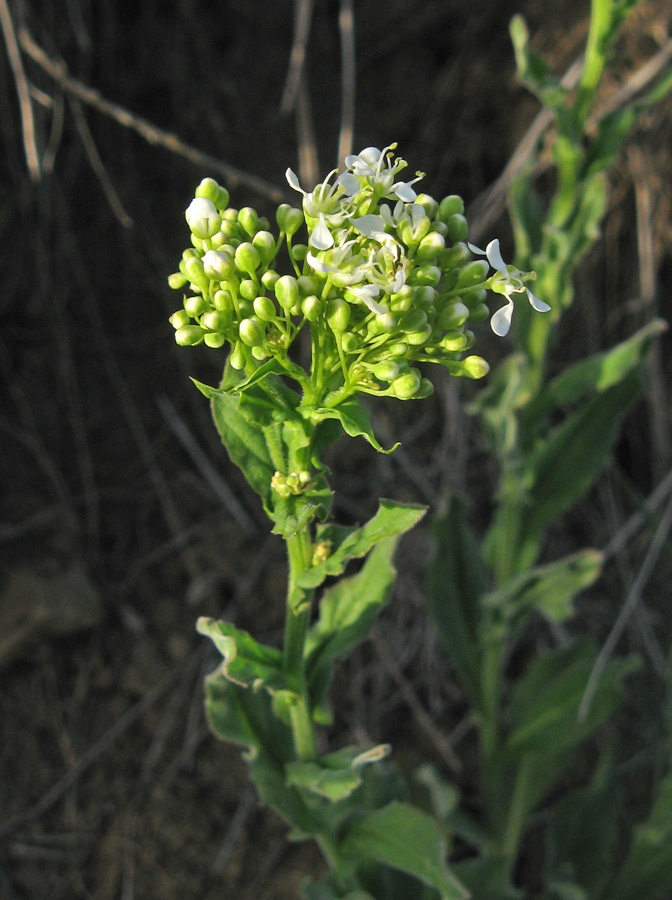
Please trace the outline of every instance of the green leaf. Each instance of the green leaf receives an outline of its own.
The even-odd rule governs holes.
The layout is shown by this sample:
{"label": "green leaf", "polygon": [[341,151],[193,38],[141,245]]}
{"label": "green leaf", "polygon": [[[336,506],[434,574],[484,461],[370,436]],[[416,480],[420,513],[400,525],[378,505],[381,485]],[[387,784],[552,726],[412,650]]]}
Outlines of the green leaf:
{"label": "green leaf", "polygon": [[455,874],[467,887],[471,892],[473,900],[523,900],[524,896],[522,891],[510,884],[509,872],[511,863],[508,857],[480,855],[454,864],[453,869]]}
{"label": "green leaf", "polygon": [[332,588],[325,592],[320,602],[319,619],[308,632],[305,646],[306,674],[311,696],[311,706],[319,708],[323,706],[331,678],[333,661],[345,655],[366,637],[374,621],[391,597],[396,574],[392,561],[398,538],[392,537],[380,542],[370,553],[359,573],[351,577],[342,579]]}
{"label": "green leaf", "polygon": [[525,622],[531,613],[536,611],[551,621],[559,623],[573,615],[573,599],[583,590],[589,586],[599,577],[603,563],[603,554],[595,550],[587,549],[548,564],[532,568],[509,580],[503,588],[485,595],[483,601],[484,607],[499,619],[507,622],[510,629],[514,623],[518,627]]}
{"label": "green leaf", "polygon": [[363,752],[358,747],[349,747],[328,755],[318,761],[312,762],[295,761],[286,765],[287,784],[305,789],[333,802],[337,802],[350,796],[362,783],[361,770],[363,766],[376,762],[386,757],[391,749],[389,745],[380,745]]}
{"label": "green leaf", "polygon": [[229,623],[201,616],[197,622],[197,632],[211,639],[224,658],[222,673],[229,680],[243,687],[253,687],[255,690],[262,686],[271,693],[289,688],[286,676],[282,668],[282,654],[278,649],[259,644],[249,633],[237,629]]}
{"label": "green leaf", "polygon": [[435,550],[428,571],[428,596],[429,606],[441,644],[451,665],[455,667],[465,690],[473,701],[479,696],[480,667],[479,634],[481,597],[487,586],[487,573],[480,555],[477,541],[468,525],[464,505],[454,493],[450,498],[445,514],[434,525]]}
{"label": "green leaf", "polygon": [[433,820],[415,807],[404,803],[393,802],[383,808],[367,814],[351,824],[339,846],[339,854],[364,862],[374,861],[407,873],[439,891],[442,900],[466,900],[470,895],[451,873],[446,862],[447,849],[445,840]]}
{"label": "green leaf", "polygon": [[608,887],[605,896],[612,900],[667,900],[672,892],[672,772],[659,782],[656,788],[653,806],[647,819],[635,827],[631,846],[622,868]]}
{"label": "green leaf", "polygon": [[316,537],[316,543],[324,543],[329,549],[329,556],[322,562],[303,572],[298,579],[299,586],[306,588],[314,588],[320,585],[327,577],[342,574],[350,560],[364,557],[378,542],[393,536],[403,534],[419,522],[426,512],[426,507],[381,499],[377,513],[363,527],[351,527],[328,525],[319,528]]}
{"label": "green leaf", "polygon": [[347,435],[354,437],[363,436],[378,452],[391,453],[400,445],[396,443],[390,450],[385,450],[375,437],[370,422],[370,413],[357,397],[351,397],[332,408],[323,407],[310,410],[306,409],[305,413],[316,424],[332,418],[339,422]]}
{"label": "green leaf", "polygon": [[502,751],[503,755],[510,758],[529,752],[552,754],[566,753],[581,742],[609,717],[621,702],[622,682],[638,665],[636,658],[632,657],[611,660],[603,672],[587,716],[579,722],[579,709],[598,651],[589,640],[575,645],[537,656],[513,687],[509,713],[511,728]]}
{"label": "green leaf", "polygon": [[283,498],[274,493],[273,500],[273,514],[275,521],[273,532],[281,535],[286,539],[294,536],[304,529],[309,522],[316,518],[321,521],[327,518],[331,509],[333,494],[323,474],[319,473],[313,480],[314,485],[310,490],[298,495]]}
{"label": "green leaf", "polygon": [[539,99],[541,103],[556,112],[562,110],[566,103],[567,91],[558,81],[550,76],[549,66],[544,59],[530,52],[529,47],[529,34],[526,23],[522,16],[516,14],[510,22],[510,34],[516,56],[517,70],[518,77]]}

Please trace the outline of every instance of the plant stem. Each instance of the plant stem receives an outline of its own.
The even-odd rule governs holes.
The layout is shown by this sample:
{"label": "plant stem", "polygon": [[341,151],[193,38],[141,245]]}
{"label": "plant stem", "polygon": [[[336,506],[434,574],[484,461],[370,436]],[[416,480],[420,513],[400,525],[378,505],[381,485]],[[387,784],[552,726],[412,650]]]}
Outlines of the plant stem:
{"label": "plant stem", "polygon": [[296,755],[299,760],[310,760],[315,758],[317,753],[315,736],[305,678],[304,653],[305,640],[310,616],[313,591],[304,589],[298,586],[297,581],[300,573],[310,566],[312,551],[312,543],[309,531],[307,527],[295,536],[287,538],[287,547],[289,567],[285,634],[283,652],[283,667],[290,679],[296,684],[299,700],[290,711],[290,717]]}
{"label": "plant stem", "polygon": [[528,811],[528,802],[527,797],[530,778],[531,774],[529,757],[523,757],[519,766],[508,816],[502,840],[502,852],[508,858],[510,868],[514,865],[522,835],[525,828]]}

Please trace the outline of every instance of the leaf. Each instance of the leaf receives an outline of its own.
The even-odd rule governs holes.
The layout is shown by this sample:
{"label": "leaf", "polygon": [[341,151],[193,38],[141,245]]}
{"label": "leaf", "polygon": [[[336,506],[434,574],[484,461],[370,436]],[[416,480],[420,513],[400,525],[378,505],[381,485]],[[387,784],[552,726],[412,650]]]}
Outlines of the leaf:
{"label": "leaf", "polygon": [[480,855],[455,864],[453,868],[456,875],[471,890],[473,900],[522,900],[525,896],[522,891],[510,884],[509,872],[511,863],[508,857],[485,855]]}
{"label": "leaf", "polygon": [[350,560],[363,557],[378,543],[387,538],[400,535],[414,526],[425,515],[426,507],[413,504],[405,504],[381,498],[377,514],[362,527],[349,527],[328,525],[318,529],[315,543],[324,543],[329,546],[329,556],[323,561],[300,574],[298,581],[299,586],[306,588],[314,588],[320,585],[327,577],[342,574]]}
{"label": "leaf", "polygon": [[596,550],[586,549],[548,564],[532,568],[509,580],[503,588],[485,595],[483,601],[484,607],[508,623],[510,629],[514,623],[519,627],[535,611],[545,616],[548,620],[559,623],[573,615],[573,599],[583,590],[594,582],[600,575],[604,559],[603,554]]}
{"label": "leaf", "polygon": [[407,873],[439,891],[442,900],[466,900],[470,895],[451,873],[446,862],[447,849],[445,840],[432,819],[413,806],[404,803],[392,802],[383,808],[367,814],[351,824],[339,846],[339,853],[363,862],[374,861]]}
{"label": "leaf", "polygon": [[281,535],[286,539],[294,536],[304,529],[315,517],[322,521],[328,517],[331,509],[333,494],[323,474],[319,473],[313,480],[314,485],[310,490],[298,495],[284,498],[274,493],[273,500],[273,514],[275,521],[273,532]]}
{"label": "leaf", "polygon": [[544,654],[533,659],[524,675],[514,684],[509,710],[510,732],[504,743],[502,754],[509,758],[533,751],[548,754],[565,753],[580,743],[611,715],[621,701],[621,688],[624,678],[637,667],[637,659],[632,657],[611,660],[602,675],[588,715],[579,722],[579,708],[598,652],[589,640],[565,648]]}
{"label": "leaf", "polygon": [[635,826],[631,846],[622,868],[608,887],[605,896],[612,900],[667,900],[672,892],[672,772],[657,784],[655,792],[653,806],[647,820]]}
{"label": "leaf", "polygon": [[390,598],[397,573],[391,561],[399,538],[393,537],[380,542],[370,553],[358,575],[342,579],[332,588],[325,592],[320,602],[319,619],[308,632],[305,646],[306,676],[309,685],[312,707],[319,707],[323,705],[331,678],[331,668],[333,661],[345,655],[366,637],[373,623]]}
{"label": "leaf", "polygon": [[287,764],[286,769],[288,784],[308,790],[333,802],[337,802],[350,796],[362,783],[361,767],[376,762],[386,757],[391,749],[389,745],[380,745],[363,752],[357,747],[346,748],[326,756],[315,762],[298,761]]}
{"label": "leaf", "polygon": [[197,622],[197,632],[211,639],[224,658],[222,673],[229,680],[243,687],[252,687],[256,689],[261,686],[270,692],[288,689],[287,679],[282,667],[282,653],[277,649],[260,644],[245,631],[239,630],[229,623],[201,616]]}
{"label": "leaf", "polygon": [[562,109],[566,103],[567,91],[558,81],[549,75],[549,66],[544,59],[530,52],[529,47],[529,34],[526,23],[522,16],[516,14],[510,22],[510,34],[516,56],[517,70],[518,77],[539,99],[543,105],[556,112]]}
{"label": "leaf", "polygon": [[480,676],[479,626],[481,597],[487,586],[487,573],[480,555],[476,539],[468,525],[463,502],[454,493],[449,500],[446,512],[434,525],[435,549],[428,570],[428,596],[429,606],[441,644],[451,665],[455,667],[465,690],[473,701],[478,697]]}
{"label": "leaf", "polygon": [[373,432],[370,421],[370,413],[357,397],[351,397],[332,408],[322,407],[304,411],[315,424],[331,419],[339,421],[346,434],[353,437],[362,436],[379,452],[388,454],[394,451],[399,444],[397,442],[390,450],[385,450],[378,441]]}

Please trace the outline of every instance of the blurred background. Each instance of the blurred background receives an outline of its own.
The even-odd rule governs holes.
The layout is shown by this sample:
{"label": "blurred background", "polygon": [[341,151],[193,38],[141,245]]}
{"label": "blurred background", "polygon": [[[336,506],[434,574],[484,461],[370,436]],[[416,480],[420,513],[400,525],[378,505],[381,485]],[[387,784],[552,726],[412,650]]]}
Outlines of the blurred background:
{"label": "blurred background", "polygon": [[[197,615],[227,617],[265,641],[279,640],[283,614],[284,548],[218,442],[205,401],[188,379],[217,383],[224,360],[217,350],[176,348],[168,318],[181,301],[166,285],[189,241],[184,212],[201,177],[212,175],[230,190],[232,207],[251,205],[272,219],[279,201],[298,202],[283,176],[290,165],[307,188],[338,164],[339,152],[397,143],[411,170],[427,172],[421,188],[438,198],[452,192],[464,196],[476,244],[500,236],[506,259],[513,251],[500,176],[528,135],[539,106],[517,83],[507,24],[517,11],[527,19],[534,51],[546,54],[555,72],[564,73],[579,56],[588,27],[589,0],[427,0],[322,0],[312,3],[185,0],[0,0],[5,51],[0,68],[0,461],[0,895],[4,898],[256,898],[296,898],[302,875],[322,870],[313,846],[286,844],[283,822],[257,807],[238,751],[211,738],[202,713],[202,677],[216,665],[215,653],[193,631]],[[563,322],[554,366],[616,343],[657,315],[670,319],[672,300],[672,108],[669,101],[648,113],[611,172],[611,200],[602,240],[580,270],[575,304]],[[390,740],[405,771],[426,757],[450,769],[446,736],[459,725],[462,698],[427,620],[421,572],[432,546],[428,529],[419,529],[402,542],[398,594],[375,636],[341,672],[331,743]],[[336,444],[331,457],[337,516],[351,522],[372,515],[380,495],[430,504],[435,514],[451,489],[469,498],[474,524],[485,523],[496,475],[477,425],[463,410],[475,386],[444,378],[429,401],[371,407],[382,443],[401,438],[401,450],[381,458],[362,441]],[[553,536],[552,557],[587,544],[600,547],[671,471],[669,335],[652,358],[643,399],[628,420],[614,460],[592,493]],[[645,0],[628,24],[603,89],[605,102],[670,41],[672,14],[667,0]],[[643,547],[634,543],[620,556],[607,581],[581,611],[583,628],[604,639]],[[630,629],[629,642],[663,666],[651,623],[669,629],[669,550],[650,599],[648,626]],[[511,348],[491,335],[486,323],[480,331],[481,353],[494,362]],[[32,109],[35,155],[21,127],[28,105]]]}

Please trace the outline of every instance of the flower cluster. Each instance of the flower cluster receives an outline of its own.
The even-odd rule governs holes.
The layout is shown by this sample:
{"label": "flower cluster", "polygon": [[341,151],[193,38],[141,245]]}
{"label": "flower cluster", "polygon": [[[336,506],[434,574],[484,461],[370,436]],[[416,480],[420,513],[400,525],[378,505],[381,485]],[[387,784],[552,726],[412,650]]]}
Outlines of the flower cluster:
{"label": "flower cluster", "polygon": [[[371,147],[346,158],[344,172],[333,171],[309,192],[302,189],[295,174],[287,169],[288,184],[302,196],[301,209],[282,204],[277,211],[278,237],[271,232],[269,222],[250,208],[230,209],[228,192],[210,178],[203,179],[186,213],[193,246],[184,251],[179,270],[168,279],[172,288],[187,289],[182,308],[171,317],[179,345],[231,346],[230,365],[250,378],[265,361],[273,360],[296,380],[315,403],[334,393],[340,400],[358,392],[409,399],[428,396],[434,388],[417,367],[421,362],[444,365],[452,374],[480,378],[489,366],[480,356],[463,356],[475,342],[471,324],[488,318],[487,289],[504,295],[508,304],[492,316],[492,329],[499,335],[507,334],[513,308],[512,294],[524,292],[536,310],[549,310],[524,284],[535,276],[504,264],[496,240],[483,251],[466,242],[468,229],[462,198],[454,194],[438,201],[413,189],[422,174],[406,182],[397,178],[408,164],[393,154],[396,144],[381,150]],[[301,370],[290,358],[290,349],[303,328],[310,330],[312,351],[310,371]],[[305,243],[293,240],[305,224]]]}

